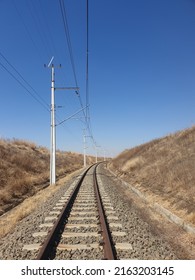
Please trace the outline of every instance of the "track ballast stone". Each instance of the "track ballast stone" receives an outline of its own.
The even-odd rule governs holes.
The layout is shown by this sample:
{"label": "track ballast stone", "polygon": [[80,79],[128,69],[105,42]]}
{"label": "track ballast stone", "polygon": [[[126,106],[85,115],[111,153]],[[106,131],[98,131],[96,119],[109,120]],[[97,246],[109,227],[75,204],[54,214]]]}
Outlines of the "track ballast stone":
{"label": "track ballast stone", "polygon": [[[107,215],[109,214],[110,218],[108,221],[113,233],[113,240],[117,248],[117,259],[157,259],[161,260],[166,259],[177,259],[177,258],[169,244],[151,231],[150,225],[143,220],[133,205],[120,191],[120,184],[105,167],[102,163],[97,169],[97,177],[100,188],[102,188],[104,192],[104,203],[107,204]],[[19,259],[23,260],[28,259],[36,259],[37,251],[33,250],[31,251],[23,250],[24,244],[39,244],[43,241],[44,237],[33,237],[33,233],[41,231],[48,231],[47,227],[40,229],[40,224],[44,224],[45,219],[53,209],[63,195],[73,183],[72,180],[64,186],[50,199],[30,215],[20,221],[13,232],[1,239],[0,244],[0,259]],[[91,250],[57,251],[56,259],[87,259],[102,259],[102,251],[98,252],[96,248]],[[63,237],[63,242],[68,243],[73,239],[77,241],[79,246],[83,238],[73,238]],[[101,241],[99,237],[90,237],[88,240],[89,244],[93,243],[97,243]],[[127,244],[127,250],[122,249],[124,244]],[[81,232],[85,233],[86,229],[82,227]],[[76,232],[76,229],[73,228],[68,231]]]}
{"label": "track ballast stone", "polygon": [[[117,214],[122,225],[122,229],[126,234],[125,239],[127,243],[132,245],[132,250],[126,250],[128,251],[120,250],[117,251],[117,255],[119,259],[143,259],[141,260],[150,259],[164,260],[169,259],[177,259],[177,257],[168,243],[152,233],[150,229],[150,225],[145,222],[141,217],[133,205],[124,195],[120,190],[120,182],[114,178],[112,174],[103,165],[99,165],[98,170],[99,175],[98,178],[98,183],[104,186],[105,192],[110,196],[113,206],[114,210]],[[124,242],[124,238],[119,237],[115,237],[114,240],[115,243]]]}

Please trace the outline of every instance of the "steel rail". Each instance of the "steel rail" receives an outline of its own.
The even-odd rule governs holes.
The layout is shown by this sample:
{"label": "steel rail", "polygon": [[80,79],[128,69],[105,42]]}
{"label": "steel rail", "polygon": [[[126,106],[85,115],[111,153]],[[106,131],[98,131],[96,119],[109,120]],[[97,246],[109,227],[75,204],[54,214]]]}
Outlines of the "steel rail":
{"label": "steel rail", "polygon": [[68,200],[64,206],[61,213],[55,223],[53,227],[46,238],[41,247],[36,258],[36,260],[45,260],[49,259],[49,255],[51,255],[51,252],[54,246],[52,245],[55,243],[56,239],[56,235],[59,233],[60,229],[61,228],[64,221],[68,215],[72,205],[73,204],[78,192],[81,185],[85,177],[85,176],[89,170],[93,165],[92,165],[85,171],[72,192],[69,199]]}
{"label": "steel rail", "polygon": [[[50,258],[52,251],[56,245],[56,237],[59,233],[62,228],[62,226],[65,227],[63,224],[67,219],[69,215],[70,211],[78,193],[84,179],[89,170],[93,165],[86,169],[82,176],[79,180],[71,194],[70,197],[64,206],[58,218],[54,224],[53,227],[47,236],[40,249],[36,258],[36,260],[46,260]],[[106,214],[103,205],[98,184],[97,180],[96,171],[98,164],[96,164],[93,174],[94,188],[96,197],[99,216],[99,220],[101,229],[101,234],[103,238],[102,244],[104,252],[104,259],[111,260],[117,259],[117,255],[116,252],[109,228],[108,221],[107,223]]]}
{"label": "steel rail", "polygon": [[97,180],[96,170],[98,165],[96,165],[95,168],[93,175],[94,181],[94,188],[95,190],[98,207],[99,216],[100,222],[101,232],[103,239],[103,244],[104,254],[104,258],[108,260],[113,260],[117,259],[117,256],[114,244],[112,239],[111,232],[109,228],[109,225],[107,220],[105,211],[103,205],[101,197]]}

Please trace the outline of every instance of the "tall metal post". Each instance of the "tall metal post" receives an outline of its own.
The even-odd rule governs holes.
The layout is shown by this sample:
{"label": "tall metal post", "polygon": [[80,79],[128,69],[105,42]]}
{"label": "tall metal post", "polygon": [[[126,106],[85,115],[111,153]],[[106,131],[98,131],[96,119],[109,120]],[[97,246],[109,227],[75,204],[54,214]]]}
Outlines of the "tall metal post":
{"label": "tall metal post", "polygon": [[96,164],[97,162],[97,156],[98,158],[97,151],[97,147],[95,147],[96,151]]}
{"label": "tall metal post", "polygon": [[84,151],[83,149],[84,163],[84,167],[86,167],[86,140],[85,129],[83,129],[83,142],[84,148],[83,146]]}
{"label": "tall metal post", "polygon": [[54,66],[52,63],[51,70],[51,138],[50,157],[50,185],[54,185],[56,182],[56,134],[55,115],[55,75]]}
{"label": "tall metal post", "polygon": [[[75,91],[79,90],[79,87],[55,87],[55,67],[52,63],[54,59],[54,57],[52,57],[48,65],[45,64],[44,66],[50,68],[51,68],[51,131],[50,150],[50,185],[55,185],[56,181],[56,131],[55,112],[55,90],[75,90]],[[61,63],[58,67],[60,68],[61,67]],[[62,124],[65,120],[61,122],[59,123]]]}
{"label": "tall metal post", "polygon": [[104,161],[106,161],[106,150],[104,148]]}

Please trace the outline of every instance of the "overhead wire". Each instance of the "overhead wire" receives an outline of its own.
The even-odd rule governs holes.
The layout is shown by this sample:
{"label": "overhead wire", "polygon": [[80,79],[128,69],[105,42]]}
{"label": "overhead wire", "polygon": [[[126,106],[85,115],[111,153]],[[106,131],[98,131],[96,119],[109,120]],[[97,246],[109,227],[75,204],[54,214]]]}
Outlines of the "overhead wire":
{"label": "overhead wire", "polygon": [[[68,49],[70,57],[71,67],[72,65],[73,74],[75,82],[76,87],[78,88],[78,82],[77,78],[76,71],[73,54],[72,46],[71,42],[69,29],[67,17],[65,5],[63,0],[59,0],[61,15],[62,15],[63,25],[65,33],[66,41],[67,41]],[[83,103],[80,95],[79,91],[76,90],[75,92],[79,100],[80,105],[83,110],[84,118],[86,117],[85,115]]]}
{"label": "overhead wire", "polygon": [[[57,57],[57,59],[60,63],[60,58],[59,53],[56,47],[55,41],[53,35],[51,27],[49,24],[48,19],[47,21],[48,16],[47,15],[46,10],[43,5],[43,3],[42,1],[38,1],[39,7],[37,10],[37,12],[41,12],[41,16],[42,22],[43,22],[46,29],[46,33],[48,34],[47,38],[50,43],[51,48],[52,52],[51,51],[52,56]],[[39,21],[41,25],[41,22],[40,18],[39,16]],[[50,56],[49,58],[51,58]],[[46,36],[45,37],[46,39]]]}
{"label": "overhead wire", "polygon": [[[81,106],[82,109],[83,107],[83,113],[85,121],[86,128],[88,131],[89,136],[92,140],[94,145],[97,146],[92,132],[90,116],[89,107],[89,57],[89,7],[88,0],[86,2],[86,98],[85,103],[86,101],[85,108],[85,112],[83,105],[79,92],[76,92],[77,96],[78,95]],[[60,8],[63,21],[63,24],[66,38],[72,67],[75,81],[76,87],[78,87],[78,84],[76,74],[75,65],[73,55],[72,47],[70,38],[70,34],[68,24],[67,16],[65,7],[64,0],[59,0]]]}
{"label": "overhead wire", "polygon": [[[31,6],[29,5],[31,15],[33,20],[35,24],[36,29],[38,29],[38,33],[41,40],[41,42],[44,48],[46,45],[46,48],[48,56],[49,58],[49,53],[51,54],[55,53],[55,56],[58,56],[57,49],[56,51],[54,40],[52,36],[52,33],[49,26],[45,16],[44,7],[42,6],[42,2],[37,1],[39,2],[40,7],[38,10],[37,8],[34,4],[34,2],[30,4],[33,6]],[[65,128],[69,133],[73,135],[74,139],[76,138],[67,126],[65,126],[65,124],[61,117],[56,111],[56,119],[58,122],[58,123],[62,124],[63,128]],[[39,30],[45,30],[45,34],[42,34],[44,33]],[[42,13],[42,16],[39,16],[41,15],[37,13],[40,12]],[[44,29],[43,23],[44,21],[46,29],[45,27]],[[58,106],[55,106],[55,110],[57,107]],[[42,26],[42,28],[39,27]],[[45,35],[48,34],[48,36]]]}
{"label": "overhead wire", "polygon": [[[22,75],[8,60],[1,52],[0,54],[1,56],[11,68],[15,73],[11,71],[4,65],[0,61],[0,66],[22,87],[25,89],[26,93],[34,99],[46,110],[50,113],[51,112],[50,107],[45,101],[38,93],[25,79]],[[88,0],[87,1],[87,35],[86,58],[86,106],[84,107],[79,91],[75,90],[76,96],[78,97],[80,105],[82,109],[77,112],[82,112],[85,120],[87,129],[90,137],[95,144],[95,140],[92,133],[89,108],[89,64],[89,27],[88,4]],[[73,54],[72,46],[70,38],[70,34],[69,29],[65,5],[63,0],[59,0],[60,8],[61,13],[63,22],[64,29],[69,52],[72,69],[76,87],[78,87],[78,80],[77,80],[75,64]],[[38,32],[43,46],[47,45],[46,40],[45,42],[46,37],[42,36],[40,30],[37,25],[37,21],[35,19],[35,15],[30,7],[30,11],[35,24],[36,29],[39,29]],[[25,23],[23,19],[22,21],[25,26],[25,28],[28,33],[33,43],[34,41]],[[63,124],[65,122],[58,119],[59,124]],[[52,48],[55,45],[51,42]],[[32,44],[36,47],[35,43]],[[48,51],[48,45],[47,47],[47,53]],[[19,12],[17,9],[18,14],[19,16]],[[15,7],[17,5],[14,3]],[[39,20],[40,23],[40,17]],[[71,118],[66,118],[69,119]]]}
{"label": "overhead wire", "polygon": [[90,136],[92,140],[94,145],[97,146],[92,132],[91,121],[90,114],[89,91],[89,4],[88,0],[86,0],[86,125]]}
{"label": "overhead wire", "polygon": [[[25,91],[25,93],[32,97],[35,101],[41,105],[48,113],[51,113],[51,109],[50,106],[41,96],[30,84],[9,60],[0,52],[0,55],[6,64],[3,64],[3,60],[2,63],[0,60],[0,67],[10,75]],[[18,8],[14,0],[13,1],[14,6],[16,9],[16,11],[22,22],[26,31],[36,50],[37,51],[38,50],[34,40],[30,31],[28,27],[23,18],[22,16],[21,18],[21,13]],[[43,46],[47,45],[46,41],[46,37],[42,36],[40,30],[40,28],[38,28],[34,13],[33,13],[32,9],[30,9],[31,15],[35,23],[36,29],[39,29],[39,35],[41,39]],[[63,121],[61,121],[61,119],[56,113],[56,119],[59,123],[62,122],[62,125],[65,128]],[[66,131],[67,129],[71,135],[73,133],[66,126]],[[40,53],[41,52],[37,53],[40,58]],[[74,139],[77,138],[74,134]],[[49,50],[47,47],[47,51]],[[40,19],[39,22],[40,24]],[[53,48],[53,43],[52,46]]]}
{"label": "overhead wire", "polygon": [[61,13],[63,21],[63,24],[65,32],[68,48],[70,56],[71,63],[76,87],[78,87],[78,85],[75,66],[73,55],[72,47],[70,38],[70,34],[68,24],[66,12],[65,5],[63,0],[59,0]]}
{"label": "overhead wire", "polygon": [[[39,35],[41,39],[41,41],[43,45],[47,45],[47,51],[49,46],[50,46],[49,50],[50,54],[55,54],[58,58],[59,61],[58,53],[56,49],[55,43],[53,38],[51,30],[46,19],[46,16],[44,7],[42,6],[42,2],[38,1],[40,7],[38,10],[34,5],[34,3],[32,3],[32,7],[35,13],[33,13],[31,9],[31,15],[35,23],[36,27],[38,27],[37,23],[42,26],[41,30],[45,30],[45,31],[48,35],[49,36],[44,35],[44,37],[40,31],[39,30]],[[58,124],[56,125],[62,124],[63,128],[64,128],[69,131],[69,133],[73,135],[75,140],[76,137],[70,129],[66,126],[65,125],[64,120],[63,122],[61,117],[56,111],[56,119],[58,122]],[[41,15],[37,13],[40,12],[42,13],[42,16],[39,16]],[[55,106],[56,109],[59,106]],[[47,27],[45,28],[42,27]],[[44,22],[44,26],[43,25]],[[51,44],[48,44],[49,43]]]}
{"label": "overhead wire", "polygon": [[[88,60],[89,56],[89,15],[88,4],[88,0],[86,2],[86,108],[89,104],[89,89],[88,76],[89,68],[88,70],[89,62]],[[86,123],[88,122],[88,118],[89,108],[87,109],[86,110]]]}
{"label": "overhead wire", "polygon": [[[32,2],[32,6],[31,8],[30,4],[31,3],[25,2],[28,3],[28,8],[30,12],[30,15],[34,23],[34,25],[41,40],[42,45],[47,54],[47,59],[50,57],[49,53],[51,53],[51,47],[49,51],[48,44],[46,38],[46,36],[42,36],[41,29],[39,25],[41,25],[41,21],[39,16],[38,18],[38,14],[35,7]],[[15,9],[18,15],[19,19],[22,23],[27,34],[32,42],[37,54],[38,54],[42,61],[45,61],[46,57],[44,51],[44,58],[42,52],[41,54],[39,49],[38,49],[34,39],[33,40],[32,32],[30,32],[29,28],[26,22],[23,17],[22,13],[19,9],[17,4],[16,6],[15,0],[12,0]],[[5,57],[1,52],[0,54],[4,59],[20,77],[38,96],[37,92],[32,88],[32,87],[22,76],[17,70]],[[13,74],[7,69],[1,65],[18,83],[26,89]],[[43,102],[43,107],[45,107],[45,99],[44,101],[40,95],[39,97]],[[51,112],[50,107],[50,105],[46,104],[46,107],[48,107],[47,111]],[[41,4],[41,2],[39,2],[40,6],[40,10],[41,10],[43,14],[43,8]],[[54,48],[54,44],[53,43],[52,38],[50,38],[50,41],[53,48]],[[28,93],[35,99],[33,95],[27,90]],[[48,26],[47,25],[47,30],[49,34],[50,34]],[[35,100],[38,101],[40,104],[39,100]]]}
{"label": "overhead wire", "polygon": [[38,15],[38,11],[37,13],[36,8],[34,4],[34,1],[27,1],[29,10],[30,12],[31,17],[34,23],[34,27],[39,38],[43,48],[46,53],[48,58],[52,57],[51,56],[51,47],[48,40],[47,39],[45,35],[45,33],[41,32],[41,27],[40,29],[41,23],[41,21],[39,16]]}
{"label": "overhead wire", "polygon": [[[37,22],[39,27],[42,27],[39,29],[45,32],[38,32],[41,33],[42,37],[42,43],[44,40],[44,45],[46,45],[49,50],[50,56],[48,56],[48,60],[49,59],[53,56],[55,56],[55,60],[57,57],[57,61],[61,62],[61,56],[59,51],[58,50],[59,44],[56,45],[55,35],[56,34],[52,32],[53,28],[53,25],[51,21],[48,21],[49,17],[47,13],[47,10],[45,6],[42,5],[46,4],[42,1],[37,0],[37,4],[40,6],[35,5],[34,0],[32,4],[31,2],[33,13],[33,20]],[[69,107],[69,111],[73,110],[74,105],[72,104],[71,100],[67,99],[67,101],[66,106]],[[65,73],[64,69],[63,67],[61,72],[60,70],[58,77],[59,75],[64,81]],[[31,10],[31,14],[32,16],[32,12]],[[56,17],[54,14],[54,18]],[[57,105],[56,108],[58,107]]]}
{"label": "overhead wire", "polygon": [[[50,107],[46,102],[38,93],[24,78],[20,73],[8,60],[0,51],[0,55],[12,69],[13,70],[15,71],[20,78],[21,80],[18,79],[11,71],[7,69],[7,67],[0,62],[1,67],[11,76],[12,76],[12,78],[16,80],[18,84],[23,87],[28,94],[35,100],[46,110],[50,112]],[[25,87],[24,82],[27,85]],[[28,89],[27,86],[29,87],[31,90]],[[22,80],[23,82],[20,81]]]}
{"label": "overhead wire", "polygon": [[[43,5],[43,2],[37,0],[37,4],[40,6],[37,6],[35,2],[30,1],[28,7],[30,11],[31,16],[40,39],[43,47],[47,52],[47,60],[49,60],[54,54],[56,59],[57,56],[58,61],[60,61],[57,49],[56,48],[55,40],[54,40],[52,31],[51,26],[48,21],[48,17],[46,17],[46,11],[47,11]],[[71,108],[70,103],[71,102],[67,102],[67,106]],[[56,108],[58,107],[57,105]]]}
{"label": "overhead wire", "polygon": [[[18,6],[15,2],[15,0],[12,0],[12,2],[18,16],[18,20],[20,20],[25,30],[25,31],[30,39],[32,43],[32,44],[36,50],[36,52],[38,55],[40,59],[44,61],[46,59],[44,58],[43,60],[43,53],[41,53],[41,52],[37,45],[37,42],[33,39],[32,32],[31,33],[26,22],[23,16],[21,11],[19,10]],[[44,54],[45,56],[45,51]]]}

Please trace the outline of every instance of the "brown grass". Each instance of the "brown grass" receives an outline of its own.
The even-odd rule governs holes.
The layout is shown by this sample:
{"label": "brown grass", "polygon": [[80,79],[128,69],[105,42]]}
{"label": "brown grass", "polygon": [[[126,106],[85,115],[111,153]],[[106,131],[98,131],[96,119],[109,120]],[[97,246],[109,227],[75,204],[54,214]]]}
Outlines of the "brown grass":
{"label": "brown grass", "polygon": [[191,223],[195,224],[195,125],[194,127],[170,135],[160,139],[157,139],[129,150],[126,150],[113,160],[110,165],[110,168],[120,176],[143,192],[154,201],[161,203],[165,207],[169,209],[173,212]]}
{"label": "brown grass", "polygon": [[64,178],[59,179],[55,187],[51,187],[43,189],[39,191],[34,195],[30,197],[27,198],[16,207],[6,213],[0,217],[0,238],[4,237],[7,234],[14,229],[17,223],[21,220],[28,215],[41,204],[45,202],[46,201],[57,192],[62,185],[63,185],[74,176],[79,172],[75,171]]}
{"label": "brown grass", "polygon": [[[10,140],[0,139],[0,214],[2,214],[28,197],[34,194],[40,189],[49,185],[49,177],[50,157],[49,152],[46,148],[37,146],[36,144],[16,139]],[[83,159],[82,155],[74,153],[57,151],[56,156],[56,172],[57,178],[64,176],[82,167],[83,163]]]}

